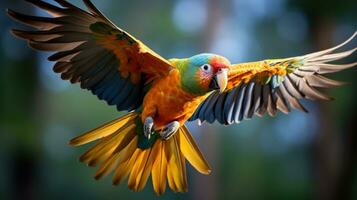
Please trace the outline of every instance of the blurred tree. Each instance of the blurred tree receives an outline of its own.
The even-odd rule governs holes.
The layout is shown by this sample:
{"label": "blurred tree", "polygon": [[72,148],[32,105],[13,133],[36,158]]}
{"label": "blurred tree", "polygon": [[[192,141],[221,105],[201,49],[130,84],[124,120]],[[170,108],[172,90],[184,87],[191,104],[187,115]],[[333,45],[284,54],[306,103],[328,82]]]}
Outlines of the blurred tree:
{"label": "blurred tree", "polygon": [[[353,192],[352,190],[356,172],[357,138],[355,133],[357,129],[357,124],[353,122],[357,117],[356,112],[348,112],[348,110],[357,110],[357,105],[354,100],[346,112],[342,111],[338,113],[332,111],[331,107],[323,103],[319,104],[319,128],[313,146],[314,154],[313,160],[316,184],[315,193],[316,199],[327,200],[352,199]],[[344,19],[345,22],[356,22],[356,15],[350,15],[347,13],[353,13],[357,6],[356,1],[348,0],[341,2],[334,0],[315,1],[303,0],[292,0],[292,5],[298,7],[306,13],[309,22],[311,39],[314,43],[314,50],[325,49],[332,46],[333,36],[337,32],[336,19]],[[352,78],[353,85],[357,84],[356,80]],[[345,127],[340,131],[336,126]],[[356,92],[356,87],[353,87]]]}
{"label": "blurred tree", "polygon": [[[33,116],[37,111],[37,107],[40,103],[39,93],[40,91],[38,84],[38,74],[36,66],[35,68],[36,58],[35,53],[26,47],[26,44],[12,37],[8,31],[9,27],[13,25],[10,21],[6,21],[2,24],[4,28],[2,33],[7,39],[3,39],[1,43],[1,64],[0,83],[1,88],[0,109],[0,127],[2,133],[0,137],[2,142],[1,152],[2,162],[7,164],[1,176],[9,179],[8,192],[5,198],[18,199],[36,199],[37,195],[36,185],[39,180],[38,176],[39,142],[39,124]],[[1,7],[11,4],[7,1],[1,1]],[[19,9],[28,11],[32,11],[26,6]],[[20,0],[10,2],[21,2]]]}

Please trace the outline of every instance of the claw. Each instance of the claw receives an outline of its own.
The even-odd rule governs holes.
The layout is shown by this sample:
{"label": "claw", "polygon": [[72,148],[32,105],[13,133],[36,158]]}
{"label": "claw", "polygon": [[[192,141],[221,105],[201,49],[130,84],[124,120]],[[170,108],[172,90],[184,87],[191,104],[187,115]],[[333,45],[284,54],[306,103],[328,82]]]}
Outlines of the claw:
{"label": "claw", "polygon": [[143,126],[143,129],[145,137],[148,137],[146,138],[150,139],[150,137],[154,130],[154,122],[153,118],[149,116],[149,117],[146,118]]}
{"label": "claw", "polygon": [[166,126],[162,131],[160,134],[163,139],[166,140],[167,140],[176,133],[180,126],[180,123],[178,121],[174,121],[170,123],[166,125]]}

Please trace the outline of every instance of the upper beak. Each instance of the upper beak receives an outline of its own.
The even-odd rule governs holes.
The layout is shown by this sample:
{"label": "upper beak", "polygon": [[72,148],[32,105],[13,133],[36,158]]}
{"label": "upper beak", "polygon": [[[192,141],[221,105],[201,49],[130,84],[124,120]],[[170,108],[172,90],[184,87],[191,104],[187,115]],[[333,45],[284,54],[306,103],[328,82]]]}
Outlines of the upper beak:
{"label": "upper beak", "polygon": [[215,89],[219,89],[221,93],[224,92],[227,86],[228,78],[228,69],[220,69],[215,76],[214,75],[212,82],[211,80],[210,88]]}
{"label": "upper beak", "polygon": [[228,69],[220,69],[216,75],[217,79],[217,83],[219,87],[219,89],[221,93],[224,92],[227,86],[228,80]]}

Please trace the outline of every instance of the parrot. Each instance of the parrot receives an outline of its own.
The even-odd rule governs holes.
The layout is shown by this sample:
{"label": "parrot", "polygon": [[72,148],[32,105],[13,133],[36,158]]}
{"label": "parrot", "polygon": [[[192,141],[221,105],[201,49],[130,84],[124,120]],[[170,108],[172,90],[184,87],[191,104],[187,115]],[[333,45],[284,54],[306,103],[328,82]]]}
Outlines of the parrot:
{"label": "parrot", "polygon": [[329,79],[323,75],[355,67],[357,63],[337,64],[330,63],[354,54],[357,48],[341,51],[340,48],[351,42],[357,34],[357,31],[346,41],[332,48],[300,56],[280,59],[269,59],[253,62],[233,64],[225,57],[209,53],[198,54],[188,58],[179,58],[165,59],[136,38],[118,27],[109,19],[89,0],[82,0],[86,8],[82,9],[65,0],[54,0],[55,5],[41,0],[24,0],[49,13],[48,17],[27,15],[7,8],[7,15],[18,22],[33,28],[33,30],[11,29],[12,34],[18,38],[26,40],[29,46],[36,50],[54,52],[47,60],[54,62],[53,71],[60,74],[61,79],[80,84],[81,88],[89,90],[101,100],[112,106],[116,106],[117,111],[126,113],[111,121],[70,140],[69,144],[76,147],[89,143],[95,144],[80,156],[80,161],[91,167],[98,167],[93,178],[98,179],[111,174],[113,184],[117,185],[126,181],[130,190],[139,191],[143,189],[151,176],[153,190],[158,195],[162,195],[168,186],[173,192],[188,192],[186,161],[201,174],[211,174],[211,168],[185,124],[188,120],[200,123],[219,123],[223,125],[237,124],[254,116],[262,116],[266,114],[274,116],[280,111],[287,114],[293,109],[308,112],[300,101],[304,99],[313,100],[333,100],[329,96],[318,89],[342,86],[344,82]]}

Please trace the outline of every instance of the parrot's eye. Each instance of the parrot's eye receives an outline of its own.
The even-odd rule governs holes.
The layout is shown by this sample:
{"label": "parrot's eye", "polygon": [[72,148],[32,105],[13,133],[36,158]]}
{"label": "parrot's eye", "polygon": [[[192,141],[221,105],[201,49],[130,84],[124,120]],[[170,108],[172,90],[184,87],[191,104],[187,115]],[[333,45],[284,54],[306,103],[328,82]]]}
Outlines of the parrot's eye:
{"label": "parrot's eye", "polygon": [[207,64],[205,64],[201,66],[201,69],[206,72],[210,72],[211,70],[211,65]]}

